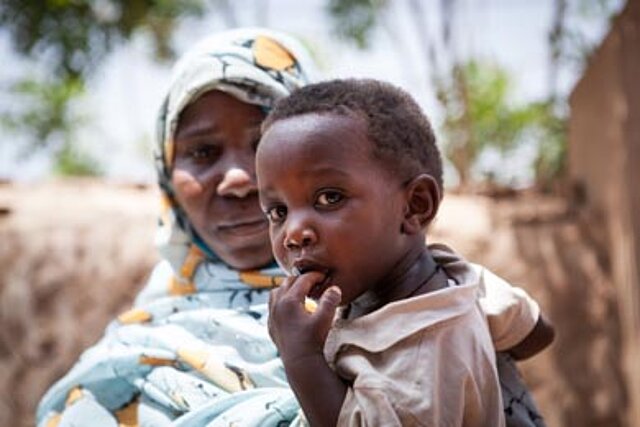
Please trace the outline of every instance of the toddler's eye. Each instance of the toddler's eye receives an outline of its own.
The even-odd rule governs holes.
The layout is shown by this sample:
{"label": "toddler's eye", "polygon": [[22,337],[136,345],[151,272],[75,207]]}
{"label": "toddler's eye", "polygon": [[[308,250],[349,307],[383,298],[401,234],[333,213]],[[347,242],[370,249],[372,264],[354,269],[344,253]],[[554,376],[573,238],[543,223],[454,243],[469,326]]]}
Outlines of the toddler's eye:
{"label": "toddler's eye", "polygon": [[287,212],[287,211],[286,207],[282,206],[276,206],[270,208],[266,210],[266,214],[270,222],[280,222],[284,220],[286,216]]}
{"label": "toddler's eye", "polygon": [[330,206],[335,205],[341,202],[345,198],[340,192],[336,191],[326,191],[318,195],[316,202],[319,206]]}

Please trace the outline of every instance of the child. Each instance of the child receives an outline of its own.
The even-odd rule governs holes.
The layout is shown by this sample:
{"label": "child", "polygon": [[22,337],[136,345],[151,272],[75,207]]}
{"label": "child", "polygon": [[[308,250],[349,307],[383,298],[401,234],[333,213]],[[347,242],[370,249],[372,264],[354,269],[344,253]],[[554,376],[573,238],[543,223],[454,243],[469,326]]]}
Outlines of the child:
{"label": "child", "polygon": [[[480,301],[490,287],[486,282],[499,279],[476,268],[442,245],[425,247],[425,230],[437,213],[442,193],[442,164],[430,125],[412,98],[393,86],[370,80],[338,80],[304,87],[277,104],[263,124],[263,136],[258,147],[256,168],[261,204],[269,219],[273,253],[281,266],[292,275],[271,294],[269,328],[284,363],[288,379],[311,425],[363,425],[500,426],[504,424],[494,350],[485,313],[480,308]],[[501,343],[521,346],[522,336],[542,324],[536,304],[522,294],[518,302],[494,318],[509,319],[515,328],[499,327]],[[317,309],[309,314],[304,305],[307,296],[318,301]],[[529,355],[526,348],[517,354]]]}

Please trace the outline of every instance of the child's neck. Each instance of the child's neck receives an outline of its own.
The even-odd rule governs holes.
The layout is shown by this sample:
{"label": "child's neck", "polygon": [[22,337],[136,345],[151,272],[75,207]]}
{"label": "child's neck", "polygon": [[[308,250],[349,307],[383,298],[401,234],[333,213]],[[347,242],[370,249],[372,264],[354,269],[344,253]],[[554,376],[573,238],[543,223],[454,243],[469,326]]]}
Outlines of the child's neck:
{"label": "child's neck", "polygon": [[408,263],[395,278],[386,282],[394,285],[386,286],[380,289],[371,289],[352,302],[346,314],[348,318],[358,317],[378,309],[389,303],[434,291],[446,287],[448,282],[446,276],[442,272],[426,246],[422,246],[419,250],[407,257]]}

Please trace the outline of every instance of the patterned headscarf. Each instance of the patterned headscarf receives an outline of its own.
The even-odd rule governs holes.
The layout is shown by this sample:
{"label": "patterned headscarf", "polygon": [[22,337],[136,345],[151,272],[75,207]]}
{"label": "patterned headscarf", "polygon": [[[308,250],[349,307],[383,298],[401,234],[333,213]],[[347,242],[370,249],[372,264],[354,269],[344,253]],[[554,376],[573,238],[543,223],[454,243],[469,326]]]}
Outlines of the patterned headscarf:
{"label": "patterned headscarf", "polygon": [[172,265],[181,283],[188,284],[196,267],[202,259],[220,260],[196,233],[183,210],[176,201],[171,184],[171,174],[175,146],[174,137],[181,112],[203,94],[214,89],[225,92],[244,102],[262,107],[267,112],[276,101],[294,90],[315,80],[315,66],[308,53],[301,44],[291,37],[275,31],[255,28],[230,31],[205,39],[188,51],[175,66],[172,81],[158,118],[157,129],[156,165],[162,196],[162,209],[156,243],[161,253]]}

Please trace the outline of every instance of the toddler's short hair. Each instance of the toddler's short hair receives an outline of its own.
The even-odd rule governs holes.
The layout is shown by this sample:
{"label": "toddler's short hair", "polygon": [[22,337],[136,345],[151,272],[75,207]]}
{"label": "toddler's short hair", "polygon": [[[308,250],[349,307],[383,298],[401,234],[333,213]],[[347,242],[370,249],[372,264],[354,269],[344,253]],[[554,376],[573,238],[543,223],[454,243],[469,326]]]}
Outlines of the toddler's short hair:
{"label": "toddler's short hair", "polygon": [[442,161],[432,128],[427,118],[413,98],[403,90],[388,83],[370,79],[335,79],[306,86],[296,90],[289,96],[278,101],[263,123],[262,128],[264,132],[276,121],[310,113],[329,113],[341,115],[352,115],[365,121],[368,139],[373,143],[373,155],[387,168],[403,180],[409,179],[421,173],[427,173],[435,179],[442,191]]}

